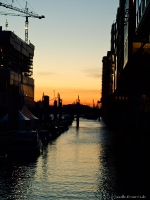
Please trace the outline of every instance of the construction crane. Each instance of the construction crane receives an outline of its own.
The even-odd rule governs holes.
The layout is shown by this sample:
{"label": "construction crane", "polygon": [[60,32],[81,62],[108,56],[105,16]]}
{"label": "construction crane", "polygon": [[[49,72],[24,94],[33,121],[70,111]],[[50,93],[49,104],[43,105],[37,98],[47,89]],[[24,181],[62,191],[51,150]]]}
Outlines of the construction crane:
{"label": "construction crane", "polygon": [[[10,13],[4,12],[0,12],[0,15],[4,15],[17,16],[26,17],[25,26],[25,42],[28,43],[28,26],[29,22],[28,19],[29,17],[41,19],[46,17],[43,15],[39,16],[39,15],[33,12],[29,12],[27,5],[27,0],[26,3],[25,9],[20,9],[11,5],[8,5],[0,2],[0,6],[2,6],[9,9],[19,12],[24,13],[22,14]],[[8,22],[7,25],[8,27]]]}

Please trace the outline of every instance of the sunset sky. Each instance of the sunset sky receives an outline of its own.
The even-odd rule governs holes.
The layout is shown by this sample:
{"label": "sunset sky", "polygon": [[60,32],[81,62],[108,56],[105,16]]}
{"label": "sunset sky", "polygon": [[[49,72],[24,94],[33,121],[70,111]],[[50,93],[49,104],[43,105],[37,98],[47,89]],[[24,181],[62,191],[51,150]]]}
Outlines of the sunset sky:
{"label": "sunset sky", "polygon": [[[110,38],[111,24],[115,21],[116,17],[117,8],[119,5],[119,0],[28,0],[28,8],[39,15],[44,15],[46,19],[39,19],[29,18],[29,39],[31,43],[35,45],[35,52],[33,66],[33,77],[35,81],[35,102],[41,99],[43,93],[53,99],[59,93],[64,104],[72,103],[75,102],[79,95],[81,103],[91,105],[94,99],[95,104],[101,97],[101,82],[102,58],[110,49]],[[5,16],[1,15],[0,18],[0,25],[5,31],[5,22],[8,21],[8,30],[14,31],[21,39],[25,40],[25,30],[24,32],[25,21],[24,17]],[[25,8],[26,0],[14,0],[14,6],[20,8]],[[7,4],[11,4],[13,0],[0,0],[0,2]],[[0,11],[8,11],[8,13],[13,12],[0,6]]]}

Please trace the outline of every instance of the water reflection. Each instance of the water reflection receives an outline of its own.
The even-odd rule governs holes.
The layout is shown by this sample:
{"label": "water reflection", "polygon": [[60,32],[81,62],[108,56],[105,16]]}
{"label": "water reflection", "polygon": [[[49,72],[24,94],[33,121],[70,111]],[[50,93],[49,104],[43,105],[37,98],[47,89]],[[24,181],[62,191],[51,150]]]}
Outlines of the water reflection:
{"label": "water reflection", "polygon": [[1,169],[0,174],[0,199],[28,199],[28,194],[30,191],[32,187],[32,182],[31,180],[35,173],[36,167],[36,161],[38,160],[26,160],[19,162],[21,161],[14,159],[16,160],[12,160],[6,161],[6,162]]}
{"label": "water reflection", "polygon": [[136,145],[129,135],[120,133],[110,132],[103,127],[100,134],[101,142],[100,161],[102,166],[100,170],[101,172],[99,188],[99,195],[100,199],[118,199],[130,197],[138,198],[143,197],[149,199],[150,195],[149,188],[150,184],[149,183],[149,178],[150,173],[149,169],[150,165],[148,151],[144,147]]}
{"label": "water reflection", "polygon": [[[45,146],[44,149],[43,154],[34,160],[30,160],[22,162],[18,162],[13,160],[6,162],[0,169],[0,199],[22,199],[20,200],[29,199],[36,199],[41,200],[46,199],[50,200],[67,199],[88,199],[86,200],[97,199],[103,200],[114,199],[119,195],[140,194],[145,195],[149,188],[149,184],[147,176],[149,174],[147,162],[145,162],[145,154],[143,155],[139,149],[137,150],[131,146],[127,136],[123,138],[118,134],[110,132],[105,126],[103,122],[81,119],[80,122],[80,126],[78,130],[76,128],[76,122],[74,122],[70,129],[54,141]],[[140,173],[141,169],[145,173]]]}

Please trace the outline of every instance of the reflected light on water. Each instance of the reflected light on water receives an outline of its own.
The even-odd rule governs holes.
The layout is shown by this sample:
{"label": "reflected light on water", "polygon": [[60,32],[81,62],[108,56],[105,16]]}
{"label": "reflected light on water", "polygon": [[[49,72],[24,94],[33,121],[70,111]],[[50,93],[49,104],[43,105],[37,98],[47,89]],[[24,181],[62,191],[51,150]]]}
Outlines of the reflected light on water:
{"label": "reflected light on water", "polygon": [[117,166],[121,166],[120,157],[116,158],[116,154],[120,152],[116,148],[116,143],[114,142],[115,134],[108,131],[102,121],[92,121],[84,119],[80,119],[80,126],[78,130],[76,130],[76,124],[75,120],[67,132],[64,133],[54,141],[50,142],[47,146],[44,146],[43,154],[36,159],[26,162],[27,161],[22,162],[10,161],[5,163],[0,169],[0,199],[19,199],[23,200],[26,199],[41,200],[46,199],[50,200],[67,199],[82,199],[86,200],[97,199],[103,200],[114,199],[115,195],[123,194],[125,191],[123,182],[125,177],[124,173],[125,171],[121,172],[122,169],[126,169],[126,164],[124,168],[120,168]]}
{"label": "reflected light on water", "polygon": [[27,163],[18,163],[14,162],[6,164],[5,168],[1,170],[1,174],[0,174],[2,178],[0,182],[1,189],[0,193],[3,198],[26,199],[92,199],[99,198],[101,191],[105,189],[107,194],[107,180],[104,187],[105,178],[103,177],[107,176],[107,171],[101,168],[105,168],[104,163],[102,165],[102,158],[101,154],[104,150],[103,151],[102,143],[100,135],[103,130],[103,123],[96,121],[89,121],[81,118],[80,123],[81,124],[77,132],[76,127],[76,122],[73,123],[69,130],[54,141],[44,147],[43,155],[40,155],[35,161]]}

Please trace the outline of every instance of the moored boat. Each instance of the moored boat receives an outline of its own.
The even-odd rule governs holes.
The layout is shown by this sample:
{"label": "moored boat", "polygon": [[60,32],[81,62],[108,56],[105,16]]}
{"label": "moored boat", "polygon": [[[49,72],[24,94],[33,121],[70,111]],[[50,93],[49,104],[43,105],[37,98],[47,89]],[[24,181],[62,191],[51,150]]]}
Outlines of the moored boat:
{"label": "moored boat", "polygon": [[48,144],[48,142],[51,138],[51,135],[49,130],[40,129],[42,130],[38,130],[38,134],[41,140],[43,145]]}
{"label": "moored boat", "polygon": [[4,163],[5,162],[7,158],[7,154],[3,152],[0,152],[0,165]]}
{"label": "moored boat", "polygon": [[12,139],[12,144],[10,150],[10,154],[14,156],[31,156],[40,154],[41,151],[42,153],[43,146],[42,148],[42,143],[38,135],[38,132],[36,131],[18,131],[15,136],[13,140]]}

